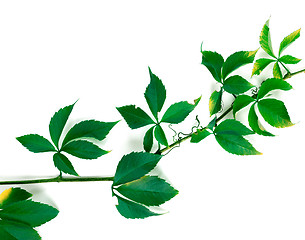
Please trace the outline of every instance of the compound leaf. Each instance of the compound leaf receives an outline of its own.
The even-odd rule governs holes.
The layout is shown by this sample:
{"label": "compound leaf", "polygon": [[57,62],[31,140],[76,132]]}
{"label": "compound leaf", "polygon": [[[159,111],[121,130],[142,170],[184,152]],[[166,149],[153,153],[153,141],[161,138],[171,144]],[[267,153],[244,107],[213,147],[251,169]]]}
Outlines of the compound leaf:
{"label": "compound leaf", "polygon": [[126,105],[128,106],[118,107],[116,108],[125,120],[130,128],[133,129],[141,128],[142,127],[150,124],[154,124],[154,122],[141,108],[137,107],[134,106],[136,105]]}
{"label": "compound leaf", "polygon": [[100,148],[96,145],[88,141],[82,140],[78,140],[70,142],[64,146],[63,147],[61,150],[66,152],[76,157],[84,159],[96,159],[101,156],[105,154],[109,153],[109,151],[106,151]]}
{"label": "compound leaf", "polygon": [[233,94],[240,94],[245,92],[252,88],[253,87],[255,87],[245,79],[243,77],[236,75],[235,75],[228,78],[224,81],[223,88],[226,92]]}
{"label": "compound leaf", "polygon": [[58,148],[58,145],[60,137],[68,119],[72,111],[75,104],[76,103],[73,104],[60,109],[59,111],[55,113],[51,119],[49,126],[49,130],[51,138],[56,147]]}
{"label": "compound leaf", "polygon": [[261,58],[259,60],[258,58],[254,64],[252,72],[252,76],[254,75],[258,75],[271,63],[277,61],[273,59]]}
{"label": "compound leaf", "polygon": [[0,195],[0,208],[4,208],[3,207],[12,203],[25,200],[31,197],[32,195],[32,194],[23,189],[16,187],[18,188],[10,188],[3,191]]}
{"label": "compound leaf", "polygon": [[146,133],[144,137],[143,145],[144,149],[146,152],[150,152],[152,148],[153,144],[153,131],[155,127],[156,126],[154,126],[150,128]]}
{"label": "compound leaf", "polygon": [[161,155],[144,152],[133,152],[126,155],[124,155],[118,164],[114,178],[113,185],[118,185],[133,181],[140,178],[152,170],[157,164],[161,158],[162,157]]}
{"label": "compound leaf", "polygon": [[267,131],[266,130],[262,125],[259,120],[257,115],[255,111],[255,104],[253,104],[250,109],[249,112],[248,119],[249,125],[254,132],[261,135],[266,136],[274,136],[273,134]]}
{"label": "compound leaf", "polygon": [[175,124],[177,124],[181,122],[192,112],[199,102],[200,100],[200,98],[199,98],[194,101],[194,104],[191,104],[186,101],[182,101],[177,103],[172,104],[166,111],[163,116],[161,122],[165,122]]}
{"label": "compound leaf", "polygon": [[152,73],[150,68],[149,67],[150,81],[150,82],[145,91],[144,95],[150,109],[155,118],[157,119],[157,115],[161,110],[166,98],[166,91],[165,87],[162,82],[156,75]]}
{"label": "compound leaf", "polygon": [[48,152],[52,151],[56,151],[56,149],[54,147],[48,140],[41,136],[37,134],[28,134],[30,135],[26,135],[19,137],[16,138],[20,143],[30,151],[35,153]]}
{"label": "compound leaf", "polygon": [[281,128],[288,127],[294,125],[291,121],[289,115],[285,106],[283,102],[279,100],[275,99],[263,99],[258,102],[258,107],[259,111],[266,122],[267,122],[272,126],[277,128]]}
{"label": "compound leaf", "polygon": [[282,79],[276,78],[270,78],[263,82],[258,92],[257,98],[260,99],[262,98],[270,92],[270,91],[275,90],[282,90],[287,91],[292,89],[292,86],[287,82]]}
{"label": "compound leaf", "polygon": [[207,51],[203,51],[202,54],[202,64],[206,66],[216,81],[221,82],[221,71],[224,61],[223,57],[219,54],[216,52]]}
{"label": "compound leaf", "polygon": [[275,58],[276,58],[273,52],[271,40],[269,25],[269,19],[268,19],[263,27],[263,28],[260,35],[260,39],[259,41],[262,48],[266,53]]}
{"label": "compound leaf", "polygon": [[218,91],[214,91],[211,95],[209,101],[209,107],[210,115],[211,117],[214,113],[215,114],[221,110],[222,91],[221,89],[218,93]]}
{"label": "compound leaf", "polygon": [[279,49],[279,57],[284,49],[285,49],[293,42],[298,38],[300,37],[300,33],[301,29],[299,29],[295,31],[284,38],[281,43]]}
{"label": "compound leaf", "polygon": [[254,50],[256,51],[242,51],[236,52],[229,56],[226,60],[223,65],[222,72],[222,78],[224,79],[232,72],[242,66],[253,62],[256,54],[258,50]]}
{"label": "compound leaf", "polygon": [[86,137],[87,138],[93,138],[100,141],[106,138],[107,135],[110,131],[118,122],[104,122],[93,120],[86,120],[74,125],[69,131],[66,135],[63,141],[63,145],[64,145],[68,142],[75,139],[80,138]]}
{"label": "compound leaf", "polygon": [[247,95],[240,95],[238,96],[237,96],[233,104],[233,114],[234,118],[237,112],[251,103],[255,101],[256,100],[251,97]]}
{"label": "compound leaf", "polygon": [[167,142],[166,136],[161,126],[160,125],[156,125],[155,127],[154,134],[157,141],[161,144],[165,146],[168,146],[168,140]]}
{"label": "compound leaf", "polygon": [[216,134],[215,137],[217,141],[223,149],[230,153],[238,155],[261,155],[261,153],[256,150],[247,140],[240,135],[220,134]]}
{"label": "compound leaf", "polygon": [[281,57],[280,56],[279,61],[285,64],[296,64],[300,62],[302,60],[300,59],[299,59],[290,55],[285,55]]}
{"label": "compound leaf", "polygon": [[122,185],[116,189],[120,193],[127,198],[139,203],[143,204],[147,206],[158,206],[164,203],[172,198],[178,194],[178,191],[175,189],[168,183],[164,180],[159,178],[156,176],[144,176],[141,178],[133,181]]}
{"label": "compound leaf", "polygon": [[118,200],[118,205],[116,205],[116,207],[119,213],[124,217],[130,219],[143,219],[152,216],[156,216],[160,215],[160,214],[150,211],[149,209],[144,206],[128,200],[122,198],[117,196]]}
{"label": "compound leaf", "polygon": [[15,221],[26,224],[32,227],[36,227],[41,225],[51,220],[57,216],[58,212],[58,210],[46,204],[41,203],[32,201],[30,200],[25,200],[23,201],[19,201],[8,205],[0,211],[0,217],[2,220]]}
{"label": "compound leaf", "polygon": [[60,171],[71,175],[78,176],[77,172],[75,171],[73,166],[72,164],[66,156],[60,153],[55,153],[53,156],[53,160],[55,167],[57,167]]}

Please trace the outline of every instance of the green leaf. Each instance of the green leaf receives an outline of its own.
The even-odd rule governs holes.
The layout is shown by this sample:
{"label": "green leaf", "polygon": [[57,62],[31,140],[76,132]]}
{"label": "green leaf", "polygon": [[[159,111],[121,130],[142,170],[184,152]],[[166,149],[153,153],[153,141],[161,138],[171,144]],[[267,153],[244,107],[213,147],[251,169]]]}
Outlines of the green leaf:
{"label": "green leaf", "polygon": [[280,56],[279,61],[285,64],[296,64],[300,62],[302,60],[297,58],[296,58],[290,55],[285,55],[281,57]]}
{"label": "green leaf", "polygon": [[214,126],[215,128],[217,117],[216,116],[208,123],[207,127],[208,129],[213,130]]}
{"label": "green leaf", "polygon": [[220,134],[216,134],[215,137],[217,141],[223,149],[230,153],[238,155],[261,155],[261,153],[256,150],[247,140],[240,135]]}
{"label": "green leaf", "polygon": [[258,102],[258,107],[259,111],[266,122],[267,122],[272,126],[277,128],[281,128],[288,127],[294,125],[291,121],[289,115],[285,106],[283,102],[279,100],[275,99],[263,99]]}
{"label": "green leaf", "polygon": [[258,75],[271,63],[277,61],[273,59],[260,58],[259,60],[258,58],[254,64],[252,72],[252,76],[254,75]]}
{"label": "green leaf", "polygon": [[224,135],[247,135],[255,133],[249,129],[240,122],[236,120],[232,119],[227,119],[223,121],[215,128],[214,133]]}
{"label": "green leaf", "polygon": [[75,104],[76,103],[73,104],[60,109],[59,111],[55,113],[51,119],[49,126],[49,130],[51,138],[56,147],[58,148],[58,145],[60,137],[68,119],[72,111]]}
{"label": "green leaf", "polygon": [[59,169],[60,171],[71,175],[78,176],[78,175],[74,169],[73,165],[72,164],[66,156],[60,153],[56,153],[53,155],[53,159],[55,167]]}
{"label": "green leaf", "polygon": [[153,131],[155,127],[156,126],[154,126],[150,128],[146,133],[144,137],[144,139],[143,143],[144,149],[146,152],[150,152],[152,148],[153,144]]}
{"label": "green leaf", "polygon": [[209,106],[210,116],[214,115],[215,114],[221,110],[222,91],[221,89],[218,93],[218,91],[214,91],[211,95],[209,101]]}
{"label": "green leaf", "polygon": [[63,145],[72,140],[74,140],[80,138],[92,138],[100,141],[106,138],[106,137],[110,131],[118,122],[104,122],[93,120],[86,120],[74,125],[69,131],[66,135],[63,141]]}
{"label": "green leaf", "polygon": [[118,185],[133,181],[140,178],[155,168],[155,167],[161,158],[162,157],[161,155],[143,152],[133,152],[131,153],[126,155],[122,157],[122,158],[118,164],[114,178],[113,185]]}
{"label": "green leaf", "polygon": [[273,71],[274,78],[282,79],[283,78],[281,70],[278,62],[276,62],[274,66]]}
{"label": "green leaf", "polygon": [[122,185],[116,189],[121,194],[129,199],[147,206],[158,206],[164,203],[172,198],[178,194],[178,191],[175,189],[168,183],[164,180],[159,178],[156,176],[144,176],[141,178],[133,181]]}
{"label": "green leaf", "polygon": [[222,72],[222,78],[225,79],[231,73],[240,67],[253,62],[256,54],[258,50],[254,50],[256,51],[242,51],[236,52],[229,56],[226,60],[223,65]]}
{"label": "green leaf", "polygon": [[298,38],[300,37],[300,33],[301,29],[299,29],[295,31],[289,35],[284,38],[281,43],[279,49],[279,57],[284,49],[285,49],[293,42]]}
{"label": "green leaf", "polygon": [[250,109],[249,112],[248,119],[249,125],[254,132],[261,135],[266,136],[274,136],[273,134],[267,131],[266,130],[262,125],[259,120],[257,115],[255,111],[255,104],[253,104]]}
{"label": "green leaf", "polygon": [[30,151],[35,153],[48,152],[52,151],[56,151],[54,147],[48,140],[41,136],[37,134],[28,134],[30,135],[26,135],[19,137],[16,138],[20,143]]}
{"label": "green leaf", "polygon": [[287,82],[282,79],[274,78],[270,78],[263,82],[258,92],[257,98],[260,99],[267,95],[270,91],[275,90],[282,90],[287,91],[292,89],[292,86]]}
{"label": "green leaf", "polygon": [[193,143],[198,143],[204,139],[208,136],[212,134],[211,132],[206,129],[199,129],[194,133],[192,134],[190,142]]}
{"label": "green leaf", "polygon": [[233,116],[235,117],[237,112],[251,103],[255,101],[256,100],[251,97],[247,95],[240,95],[238,96],[237,96],[233,104]]}
{"label": "green leaf", "polygon": [[0,208],[2,208],[12,203],[25,200],[31,197],[32,195],[32,194],[23,189],[16,187],[14,188],[10,188],[3,191],[0,195]]}
{"label": "green leaf", "polygon": [[63,147],[62,150],[76,157],[84,159],[96,159],[100,157],[105,154],[109,153],[109,151],[104,151],[106,150],[101,149],[96,145],[88,141],[82,140],[78,140],[70,142]]}
{"label": "green leaf", "polygon": [[226,92],[233,94],[240,94],[245,92],[249,90],[254,87],[254,86],[245,79],[243,77],[236,75],[235,75],[228,78],[224,81],[223,88]]}
{"label": "green leaf", "polygon": [[161,215],[151,211],[147,208],[141,205],[122,198],[117,196],[118,200],[118,205],[116,205],[116,207],[119,213],[124,217],[130,219],[143,219],[152,216],[156,216]]}
{"label": "green leaf", "polygon": [[272,46],[270,33],[269,26],[269,20],[267,20],[262,30],[260,35],[260,39],[259,41],[262,48],[266,53],[275,58],[276,58],[273,52]]}
{"label": "green leaf", "polygon": [[194,101],[194,104],[191,104],[186,101],[182,101],[177,103],[172,104],[166,111],[163,116],[161,122],[165,122],[175,124],[177,124],[181,122],[192,112],[199,102],[200,100],[200,98],[199,98]]}
{"label": "green leaf", "polygon": [[32,227],[36,227],[41,225],[51,220],[57,216],[59,212],[58,211],[58,210],[46,204],[41,204],[43,203],[35,202],[30,200],[26,200],[24,201],[20,201],[13,203],[10,204],[0,211],[0,218],[4,220],[13,221],[15,221],[26,224]]}
{"label": "green leaf", "polygon": [[5,221],[1,220],[0,223],[0,239],[7,240],[41,240],[41,238],[37,232],[32,228],[28,225],[17,222],[11,221]]}
{"label": "green leaf", "polygon": [[166,97],[166,91],[165,87],[162,82],[156,75],[152,73],[150,67],[149,69],[150,79],[150,83],[146,89],[144,95],[150,109],[155,118],[157,119],[158,112],[160,112],[165,101]]}
{"label": "green leaf", "polygon": [[202,54],[202,64],[206,66],[216,81],[221,82],[221,71],[224,61],[223,57],[219,54],[216,52],[207,51],[203,51]]}
{"label": "green leaf", "polygon": [[161,126],[160,125],[156,125],[155,127],[154,134],[157,141],[161,144],[165,146],[168,146],[168,142],[167,141],[166,136]]}
{"label": "green leaf", "polygon": [[135,107],[135,105],[126,105],[128,106],[118,107],[117,108],[117,109],[125,120],[130,128],[133,129],[141,128],[142,127],[150,124],[154,124],[154,121],[140,108],[139,107]]}

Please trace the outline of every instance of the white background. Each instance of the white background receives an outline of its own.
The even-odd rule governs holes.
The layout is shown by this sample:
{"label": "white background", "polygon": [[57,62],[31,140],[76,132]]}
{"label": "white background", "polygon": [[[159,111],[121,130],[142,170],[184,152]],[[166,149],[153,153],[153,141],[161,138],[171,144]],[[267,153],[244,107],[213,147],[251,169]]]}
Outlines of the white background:
{"label": "white background", "polygon": [[[218,51],[226,58],[235,51],[257,49],[260,32],[266,20],[271,16],[270,25],[275,53],[283,37],[305,25],[304,9],[299,1],[91,1],[65,0],[41,1],[23,1],[0,1],[0,115],[0,176],[0,180],[55,176],[59,173],[52,164],[52,153],[35,154],[28,151],[17,142],[15,137],[35,132],[49,138],[48,129],[49,120],[58,109],[78,101],[70,117],[69,126],[83,119],[95,119],[103,121],[115,121],[122,118],[114,107],[135,104],[148,111],[143,94],[149,82],[148,66],[161,78],[167,89],[167,98],[164,109],[174,102],[185,100],[191,101],[202,94],[202,100],[196,109],[176,130],[190,131],[197,113],[203,125],[209,122],[208,98],[216,87],[210,73],[201,63],[200,46],[202,42],[204,50]],[[239,157],[230,154],[221,149],[212,137],[197,145],[185,142],[182,146],[163,158],[159,165],[162,176],[168,178],[181,193],[163,206],[168,214],[143,220],[127,220],[120,216],[115,207],[115,199],[111,197],[110,183],[52,183],[41,185],[26,185],[22,187],[35,194],[34,199],[53,205],[61,211],[58,217],[37,229],[44,240],[65,239],[160,239],[251,240],[264,240],[305,239],[305,188],[304,135],[305,129],[304,98],[305,75],[301,74],[289,80],[295,89],[278,96],[285,101],[292,120],[296,125],[286,129],[268,129],[279,136],[272,138],[252,136],[250,141],[264,155],[251,157]],[[122,120],[100,146],[113,152],[96,160],[89,161],[70,158],[77,172],[83,176],[112,176],[118,162],[123,155],[133,151],[140,151],[145,129],[130,130]],[[301,38],[284,52],[305,59],[305,39],[301,32]],[[249,79],[252,65],[240,70]],[[303,69],[305,65],[302,61],[291,70]],[[0,192],[11,186],[0,186]],[[262,79],[254,76],[253,83]]]}

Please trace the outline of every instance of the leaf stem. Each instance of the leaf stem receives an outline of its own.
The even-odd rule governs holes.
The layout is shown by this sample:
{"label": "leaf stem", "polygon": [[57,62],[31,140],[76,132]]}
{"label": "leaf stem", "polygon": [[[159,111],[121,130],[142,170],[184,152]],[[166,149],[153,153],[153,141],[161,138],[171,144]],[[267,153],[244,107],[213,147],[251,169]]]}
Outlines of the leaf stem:
{"label": "leaf stem", "polygon": [[34,179],[24,180],[14,180],[4,181],[0,181],[0,185],[14,185],[33,184],[44,183],[59,182],[57,183],[64,182],[83,182],[102,181],[113,181],[114,177],[64,177],[59,175],[59,176],[51,178]]}
{"label": "leaf stem", "polygon": [[[155,153],[160,154],[161,154],[172,149],[173,148],[179,145],[180,145],[180,143],[186,140],[191,138],[193,133],[190,134],[180,139],[166,147],[162,149],[160,149]],[[233,105],[232,105],[224,112],[218,117],[217,118],[215,123],[217,123],[227,115],[233,110]],[[283,80],[286,80],[291,77],[301,73],[305,73],[305,69],[302,69],[302,70],[295,72],[291,73],[289,72],[284,76]],[[252,96],[253,97],[255,94]]]}

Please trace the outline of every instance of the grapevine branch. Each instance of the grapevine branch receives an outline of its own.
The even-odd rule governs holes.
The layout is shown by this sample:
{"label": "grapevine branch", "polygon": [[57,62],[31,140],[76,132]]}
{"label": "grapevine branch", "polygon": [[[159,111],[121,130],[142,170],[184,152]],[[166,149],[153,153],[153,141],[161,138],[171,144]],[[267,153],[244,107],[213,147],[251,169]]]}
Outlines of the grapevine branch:
{"label": "grapevine branch", "polygon": [[[97,181],[95,182],[113,181],[114,177],[111,176],[107,177],[64,177],[61,175],[55,177],[38,179],[20,180],[0,181],[0,185],[13,185],[34,184],[44,183],[59,182],[57,183],[64,182],[90,182]],[[183,142],[191,138],[193,134],[193,132],[189,134],[188,134],[184,137],[179,139],[168,146],[164,148],[159,150],[155,153],[160,154],[161,154],[170,150],[179,145]],[[302,69],[302,70],[291,73],[289,72],[285,75],[283,79],[286,80],[292,77],[301,73],[305,73],[305,69]],[[216,123],[217,123],[232,111],[233,107],[231,106],[224,112],[218,117],[216,119]],[[252,97],[254,96],[253,94]]]}

